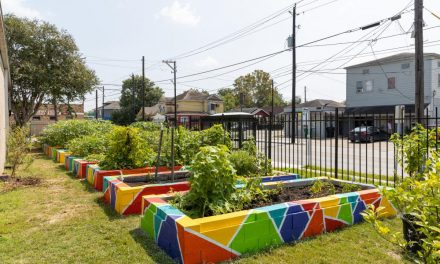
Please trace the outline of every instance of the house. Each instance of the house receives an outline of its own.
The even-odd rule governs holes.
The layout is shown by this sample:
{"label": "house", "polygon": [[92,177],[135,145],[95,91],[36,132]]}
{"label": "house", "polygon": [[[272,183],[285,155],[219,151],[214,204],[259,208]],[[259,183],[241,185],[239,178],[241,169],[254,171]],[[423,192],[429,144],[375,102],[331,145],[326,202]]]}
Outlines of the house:
{"label": "house", "polygon": [[[224,104],[222,99],[218,95],[205,93],[194,89],[191,89],[181,94],[176,97],[177,113],[177,124],[188,124],[197,121],[198,123],[201,117],[224,112]],[[174,121],[174,97],[167,97],[161,99],[157,107],[160,107],[161,109],[165,109],[165,115],[167,120]],[[147,107],[147,111],[149,110]]]}
{"label": "house", "polygon": [[[414,115],[415,81],[415,57],[414,53],[400,53],[398,54],[367,62],[347,67],[346,97],[347,113],[355,115],[358,114],[368,116],[354,122],[380,127],[385,127],[387,123],[396,123],[396,120],[388,120],[387,115],[394,115],[397,106],[405,109],[407,119]],[[424,97],[425,107],[428,111],[428,115],[432,116],[435,112],[435,108],[440,106],[439,90],[440,86],[440,55],[435,53],[424,53]],[[377,119],[367,118],[373,114],[383,115],[383,118],[375,118]],[[407,121],[405,127],[411,126],[410,121]]]}
{"label": "house", "polygon": [[250,114],[256,117],[267,117],[270,115],[269,112],[268,112],[261,108],[255,107],[251,108],[238,108],[227,111],[229,113],[245,113]]}
{"label": "house", "polygon": [[108,101],[104,103],[104,112],[102,111],[103,107],[101,106],[97,108],[98,110],[98,117],[99,117],[104,120],[111,120],[114,112],[119,110],[121,109],[119,101]]}
{"label": "house", "polygon": [[3,21],[3,14],[0,6],[0,72],[0,175],[3,174],[6,157],[6,145],[7,135],[9,128],[9,112],[8,90],[11,86],[8,55],[4,24]]}
{"label": "house", "polygon": [[[56,122],[54,106],[51,104],[44,104],[39,107],[36,113],[32,118],[30,122],[30,129],[31,135],[39,135],[44,128],[48,125]],[[69,119],[84,119],[84,104],[61,104],[57,106],[57,115],[58,121]]]}
{"label": "house", "polygon": [[[334,118],[336,109],[338,109],[339,113],[343,113],[345,109],[345,105],[336,101],[324,99],[316,99],[296,105],[296,116],[297,120],[295,121],[296,125],[296,137],[326,138],[334,136],[334,130],[336,126]],[[285,120],[290,124],[292,110],[292,106],[286,106],[284,109]],[[286,136],[290,138],[290,126],[284,126]]]}
{"label": "house", "polygon": [[165,104],[163,100],[162,99],[159,103],[151,107],[144,107],[144,111],[142,111],[142,107],[137,114],[136,119],[137,120],[142,120],[142,115],[144,114],[145,116],[145,120],[147,120],[156,122],[160,122],[165,121],[166,108]]}

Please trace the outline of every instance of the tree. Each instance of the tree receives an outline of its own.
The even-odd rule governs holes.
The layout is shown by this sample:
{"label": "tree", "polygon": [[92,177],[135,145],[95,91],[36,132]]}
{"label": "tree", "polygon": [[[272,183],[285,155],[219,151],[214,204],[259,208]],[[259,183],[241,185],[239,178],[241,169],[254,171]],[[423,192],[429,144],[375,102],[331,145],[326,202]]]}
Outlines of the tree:
{"label": "tree", "polygon": [[17,125],[22,126],[26,124],[44,102],[50,102],[54,105],[56,114],[58,103],[84,99],[84,95],[91,90],[99,82],[94,72],[87,67],[72,36],[63,30],[58,30],[56,26],[40,20],[32,20],[25,18],[19,18],[13,15],[6,15],[5,19],[6,35],[8,47],[11,72],[12,86],[9,91],[11,102],[11,106]]}
{"label": "tree", "polygon": [[[134,83],[133,78],[129,78],[123,81],[122,90],[121,94],[120,101],[121,110],[115,113],[113,117],[116,117],[115,123],[122,124],[129,124],[135,121],[136,114],[138,113],[142,106],[142,76],[138,75],[134,75]],[[145,78],[145,106],[148,107],[153,106],[158,103],[160,99],[164,94],[163,90],[159,87],[155,85],[155,83],[147,78]]]}
{"label": "tree", "polygon": [[[255,70],[255,71],[246,75],[238,77],[233,83],[234,88],[224,88],[218,91],[224,101],[225,109],[228,110],[240,107],[240,97],[243,97],[243,107],[263,107],[271,105],[272,95],[272,83],[270,74],[261,70]],[[274,89],[274,106],[282,106],[286,104],[276,86]]]}
{"label": "tree", "polygon": [[227,111],[231,110],[235,108],[239,105],[239,98],[236,97],[236,94],[234,89],[232,88],[223,88],[218,91],[218,92],[224,103],[224,110]]}

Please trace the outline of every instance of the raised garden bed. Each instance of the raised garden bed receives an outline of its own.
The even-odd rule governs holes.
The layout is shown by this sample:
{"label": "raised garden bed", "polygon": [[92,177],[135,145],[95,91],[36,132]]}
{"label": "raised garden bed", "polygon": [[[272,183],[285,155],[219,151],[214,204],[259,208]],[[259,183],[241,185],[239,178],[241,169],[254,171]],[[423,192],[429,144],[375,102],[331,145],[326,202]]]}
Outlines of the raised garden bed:
{"label": "raised garden bed", "polygon": [[[159,177],[160,183],[152,183],[152,180],[155,174],[148,175],[148,181],[145,181],[146,175],[130,175],[124,176],[125,183],[119,176],[104,177],[104,188],[106,188],[104,195],[104,200],[108,203],[120,214],[125,215],[142,213],[142,196],[156,194],[154,195],[165,194],[172,191],[173,192],[188,191],[190,187],[189,182],[184,180],[190,176],[185,172],[177,172],[177,175],[173,183],[170,178],[171,176],[170,172],[161,173]],[[263,177],[262,181],[265,186],[276,186],[277,182],[289,180],[298,179],[299,175],[295,174],[290,175],[278,176]]]}
{"label": "raised garden bed", "polygon": [[[169,194],[158,196],[143,196],[142,201],[143,215],[141,219],[141,227],[167,254],[180,263],[202,263],[226,261],[238,257],[242,254],[257,251],[267,247],[290,242],[332,231],[346,226],[355,224],[362,221],[361,213],[370,204],[384,207],[384,217],[394,216],[396,212],[392,205],[371,185],[357,184],[364,190],[353,192],[336,194],[318,198],[288,201],[227,214],[195,219],[190,218],[180,210],[167,203],[167,200],[172,199]],[[326,180],[313,178],[311,179],[286,181],[283,183],[286,188],[310,185],[317,180]],[[330,180],[336,185],[340,185],[344,181]]]}
{"label": "raised garden bed", "polygon": [[154,183],[154,174],[125,175],[123,180],[120,176],[108,176],[104,177],[106,190],[104,194],[104,201],[110,204],[115,211],[122,215],[137,214],[141,214],[141,204],[143,195],[162,194],[172,191],[185,191],[189,190],[189,182],[185,180],[189,178],[189,171],[176,171],[174,181],[171,180],[171,172],[162,172],[158,175],[160,183]]}
{"label": "raised garden bed", "polygon": [[87,167],[86,166],[90,164],[96,164],[96,162],[90,162],[86,160],[80,159],[74,159],[73,162],[73,173],[76,177],[81,179],[86,177],[86,171]]}
{"label": "raised garden bed", "polygon": [[[156,168],[154,167],[145,167],[147,168],[132,169],[110,170],[95,170],[95,171],[92,178],[93,178],[93,182],[89,182],[94,186],[96,190],[101,191],[106,191],[103,188],[104,177],[109,176],[125,175],[136,174],[143,174],[154,173]],[[164,166],[160,166],[162,167],[159,167],[159,172],[171,171],[170,170],[170,168]],[[183,167],[181,166],[175,166],[173,170],[178,171]]]}
{"label": "raised garden bed", "polygon": [[57,149],[56,152],[56,162],[64,164],[65,163],[65,159],[66,155],[70,155],[70,152],[68,150],[64,149]]}

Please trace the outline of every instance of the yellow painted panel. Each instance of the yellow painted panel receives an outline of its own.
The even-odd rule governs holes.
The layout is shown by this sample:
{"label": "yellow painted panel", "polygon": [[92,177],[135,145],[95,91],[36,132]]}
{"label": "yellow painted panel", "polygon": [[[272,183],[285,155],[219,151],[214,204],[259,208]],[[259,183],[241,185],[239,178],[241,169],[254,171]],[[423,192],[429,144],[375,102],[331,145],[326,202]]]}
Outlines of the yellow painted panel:
{"label": "yellow painted panel", "polygon": [[337,218],[339,210],[340,207],[338,206],[333,206],[335,207],[331,207],[324,209],[324,215],[328,217],[335,218]]}
{"label": "yellow painted panel", "polygon": [[120,214],[122,214],[126,206],[132,202],[136,195],[140,192],[141,188],[124,188],[126,189],[120,188],[122,189],[117,189],[116,194],[115,210]]}
{"label": "yellow painted panel", "polygon": [[385,197],[382,197],[381,203],[380,206],[383,207],[384,207],[384,209],[381,213],[380,217],[391,217],[396,215],[397,213],[396,209],[393,206]]}
{"label": "yellow painted panel", "polygon": [[223,228],[206,232],[202,232],[202,234],[226,246],[227,246],[229,242],[232,238],[236,232],[237,230],[241,225],[235,225],[237,226],[232,226],[225,228]]}

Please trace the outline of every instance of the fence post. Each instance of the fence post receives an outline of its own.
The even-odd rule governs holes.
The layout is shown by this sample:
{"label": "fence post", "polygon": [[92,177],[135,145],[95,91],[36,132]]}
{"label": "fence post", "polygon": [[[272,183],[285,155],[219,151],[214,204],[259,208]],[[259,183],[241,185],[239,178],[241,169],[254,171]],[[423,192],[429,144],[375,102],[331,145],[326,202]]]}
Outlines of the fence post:
{"label": "fence post", "polygon": [[335,178],[338,178],[338,146],[339,128],[339,112],[337,107],[335,110],[335,130],[334,134],[335,138],[335,152],[334,150],[335,155],[334,159],[335,165]]}
{"label": "fence post", "polygon": [[271,111],[269,118],[269,135],[268,144],[269,142],[268,148],[269,158],[272,159],[272,154],[271,156],[272,152],[272,128],[273,118],[272,113]]}

